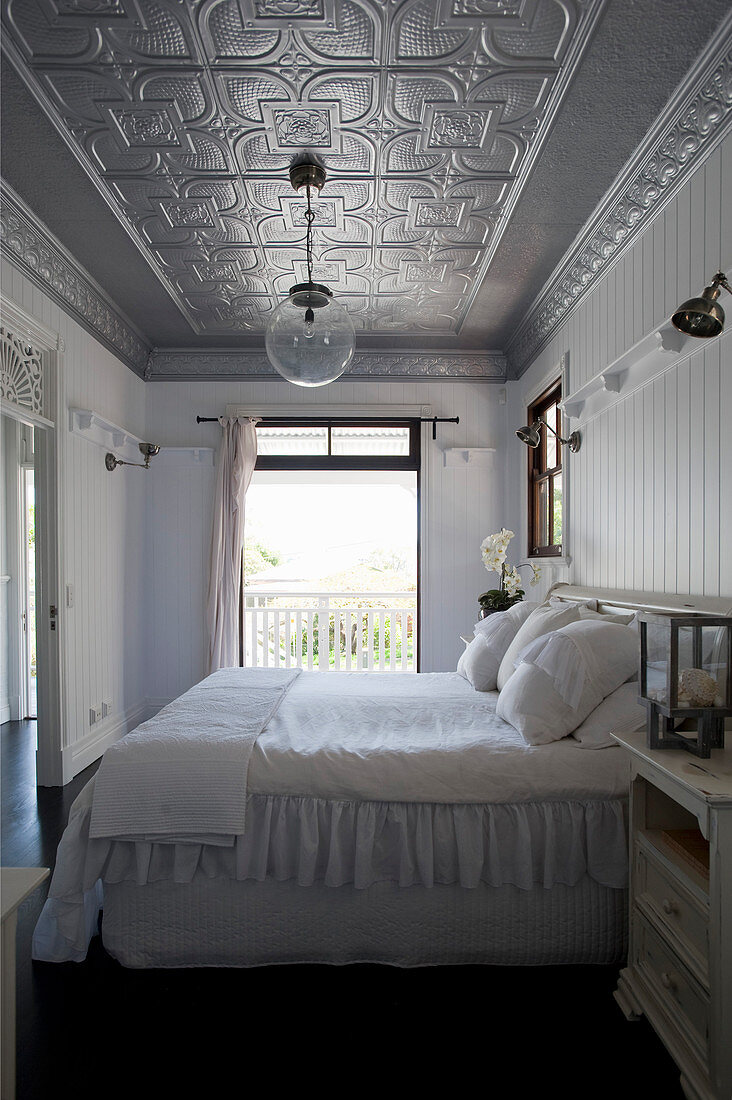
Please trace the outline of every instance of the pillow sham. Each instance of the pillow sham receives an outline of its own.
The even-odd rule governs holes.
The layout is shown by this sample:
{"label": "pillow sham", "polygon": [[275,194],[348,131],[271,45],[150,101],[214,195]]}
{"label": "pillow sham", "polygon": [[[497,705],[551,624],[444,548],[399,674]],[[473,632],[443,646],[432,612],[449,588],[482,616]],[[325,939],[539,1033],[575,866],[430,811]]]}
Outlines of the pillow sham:
{"label": "pillow sham", "polygon": [[585,678],[593,680],[603,698],[637,673],[639,658],[639,637],[633,627],[581,619],[549,634],[538,638],[519,653],[518,660],[536,665],[549,674],[562,698],[572,706],[577,704]]}
{"label": "pillow sham", "polygon": [[532,664],[521,663],[499,695],[496,710],[497,715],[518,730],[528,744],[533,745],[545,744],[564,738],[583,722],[602,700],[601,696],[588,680],[584,685],[577,708],[572,708],[561,698],[548,674]]}
{"label": "pillow sham", "polygon": [[534,605],[528,605],[528,610],[520,609],[522,604],[517,604],[503,612],[496,612],[475,624],[475,634],[458,661],[457,672],[464,676],[477,691],[491,691],[496,689],[496,679],[501,660],[520,625],[530,613]]}
{"label": "pillow sham", "polygon": [[566,604],[559,607],[553,607],[549,604],[541,604],[535,608],[522,624],[509,645],[502,659],[497,676],[497,687],[500,692],[504,689],[509,679],[515,672],[515,664],[521,650],[537,638],[579,620],[579,611],[575,605]]}
{"label": "pillow sham", "polygon": [[482,633],[489,637],[506,623],[511,623],[514,635],[529,616],[540,604],[524,601],[520,601],[505,611],[493,613],[479,620],[474,627],[475,634]]}
{"label": "pillow sham", "polygon": [[[638,657],[638,635],[632,627],[590,620],[577,620],[555,631],[538,637],[520,651],[516,670],[501,692],[496,713],[516,728],[530,744],[541,744],[564,737],[573,732],[603,700],[636,673]],[[636,693],[638,685],[631,685]]]}
{"label": "pillow sham", "polygon": [[476,691],[490,691],[495,690],[497,673],[501,658],[500,653],[496,651],[490,641],[483,634],[477,634],[466,647],[457,664],[457,672],[467,680]]}
{"label": "pillow sham", "polygon": [[638,683],[624,683],[605,698],[571,734],[571,738],[575,739],[583,749],[599,749],[613,746],[617,743],[610,737],[610,731],[627,732],[644,728],[646,720],[646,708],[638,702]]}

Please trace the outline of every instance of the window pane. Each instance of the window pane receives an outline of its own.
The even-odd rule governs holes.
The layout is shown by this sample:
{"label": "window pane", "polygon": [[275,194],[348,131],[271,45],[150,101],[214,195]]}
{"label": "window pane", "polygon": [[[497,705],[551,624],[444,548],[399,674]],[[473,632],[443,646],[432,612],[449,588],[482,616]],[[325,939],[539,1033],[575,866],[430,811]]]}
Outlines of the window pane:
{"label": "window pane", "polygon": [[549,545],[549,509],[548,505],[549,489],[549,482],[543,479],[538,486],[538,493],[537,538],[536,545],[540,547]]}
{"label": "window pane", "polygon": [[546,465],[547,469],[552,469],[558,465],[557,456],[557,442],[556,437],[549,429],[557,430],[557,404],[552,404],[546,409],[545,418],[547,424],[546,437]]}
{"label": "window pane", "polygon": [[298,455],[302,456],[317,455],[328,455],[328,427],[265,427],[257,426],[258,455]]}
{"label": "window pane", "polygon": [[409,456],[410,433],[408,427],[362,427],[334,426],[331,430],[332,455],[378,455]]}
{"label": "window pane", "polygon": [[558,545],[562,543],[563,529],[563,509],[562,486],[562,475],[560,474],[553,479],[553,521],[554,525],[553,532],[553,538],[554,544]]}

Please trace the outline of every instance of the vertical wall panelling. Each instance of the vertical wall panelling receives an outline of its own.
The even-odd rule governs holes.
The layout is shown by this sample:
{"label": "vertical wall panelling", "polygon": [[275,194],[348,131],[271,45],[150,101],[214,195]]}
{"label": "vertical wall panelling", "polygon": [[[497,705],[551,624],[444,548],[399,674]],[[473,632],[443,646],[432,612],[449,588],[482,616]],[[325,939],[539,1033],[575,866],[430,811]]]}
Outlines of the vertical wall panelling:
{"label": "vertical wall panelling", "polygon": [[[582,450],[565,458],[571,470],[567,551],[573,560],[560,579],[604,587],[639,588],[717,596],[732,594],[732,568],[730,561],[732,498],[730,433],[724,428],[732,414],[732,337],[729,323],[724,334],[710,342],[688,338],[681,351],[656,361],[655,372],[624,387],[569,423],[583,434]],[[568,352],[570,365],[570,393],[581,388],[661,327],[681,301],[700,292],[717,270],[732,270],[732,206],[723,200],[723,178],[732,168],[732,140],[728,135],[556,331],[521,379],[508,385],[510,424],[524,422],[526,393]],[[505,467],[505,496],[513,529],[526,532],[522,449],[509,430]],[[732,318],[732,299],[723,294],[722,306]],[[649,354],[641,345],[638,356]]]}
{"label": "vertical wall panelling", "polygon": [[[91,408],[142,438],[145,420],[145,383],[7,262],[2,261],[2,291],[23,310],[57,333],[64,345],[62,392],[58,394],[59,484],[59,553],[63,570],[58,589],[59,635],[62,642],[63,698],[63,776],[65,782],[99,756],[105,746],[144,717],[147,691],[144,634],[146,607],[144,587],[144,556],[136,549],[145,537],[146,499],[145,471],[121,469],[109,474],[104,467],[104,450],[68,431],[68,407]],[[111,703],[109,716],[90,726],[89,710],[105,702]],[[65,584],[73,584],[74,607],[65,607]]]}

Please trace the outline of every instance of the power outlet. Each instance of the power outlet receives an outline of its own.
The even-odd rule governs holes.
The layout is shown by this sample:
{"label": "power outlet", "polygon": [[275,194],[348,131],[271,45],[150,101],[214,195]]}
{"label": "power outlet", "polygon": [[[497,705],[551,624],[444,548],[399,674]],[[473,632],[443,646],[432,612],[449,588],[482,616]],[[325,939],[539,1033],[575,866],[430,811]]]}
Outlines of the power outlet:
{"label": "power outlet", "polygon": [[98,705],[90,707],[90,726],[102,720],[102,705]]}
{"label": "power outlet", "polygon": [[112,708],[110,701],[102,701],[102,717],[105,718],[110,714]]}

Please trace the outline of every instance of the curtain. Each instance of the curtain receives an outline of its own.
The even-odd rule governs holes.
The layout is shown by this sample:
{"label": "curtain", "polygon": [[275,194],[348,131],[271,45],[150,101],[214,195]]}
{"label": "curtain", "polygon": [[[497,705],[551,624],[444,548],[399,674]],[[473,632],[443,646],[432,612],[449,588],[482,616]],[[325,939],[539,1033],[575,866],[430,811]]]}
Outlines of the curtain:
{"label": "curtain", "polygon": [[210,557],[210,575],[207,606],[207,622],[209,642],[208,655],[209,673],[239,664],[239,607],[242,571],[242,552],[244,536],[245,497],[257,458],[256,418],[223,418],[219,420],[222,427],[222,439],[217,470]]}

